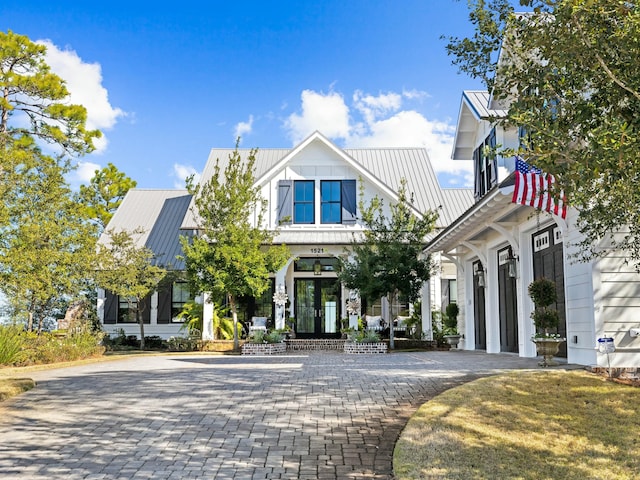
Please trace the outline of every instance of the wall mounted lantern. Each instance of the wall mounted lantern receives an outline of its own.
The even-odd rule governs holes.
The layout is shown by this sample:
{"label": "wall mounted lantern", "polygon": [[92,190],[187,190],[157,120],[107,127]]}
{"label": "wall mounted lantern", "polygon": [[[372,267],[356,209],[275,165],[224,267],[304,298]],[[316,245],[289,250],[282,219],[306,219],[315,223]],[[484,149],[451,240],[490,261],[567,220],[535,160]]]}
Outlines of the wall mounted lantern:
{"label": "wall mounted lantern", "polygon": [[479,287],[485,288],[485,273],[483,268],[481,266],[475,273],[478,288]]}
{"label": "wall mounted lantern", "polygon": [[316,259],[314,263],[313,268],[314,275],[321,275],[322,273],[322,265],[319,259]]}
{"label": "wall mounted lantern", "polygon": [[509,277],[512,278],[517,278],[517,265],[518,257],[514,256],[512,252],[510,252],[509,255],[506,260],[507,260],[507,272]]}

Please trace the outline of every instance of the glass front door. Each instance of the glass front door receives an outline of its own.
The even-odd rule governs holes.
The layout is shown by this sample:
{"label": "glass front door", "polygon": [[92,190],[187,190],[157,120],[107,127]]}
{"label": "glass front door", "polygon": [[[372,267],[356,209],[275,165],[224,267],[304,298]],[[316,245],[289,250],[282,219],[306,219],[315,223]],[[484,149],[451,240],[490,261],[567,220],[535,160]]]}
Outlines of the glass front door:
{"label": "glass front door", "polygon": [[338,280],[334,278],[295,279],[295,301],[296,335],[303,338],[324,337],[337,337],[339,333],[338,323],[339,325],[340,284]]}

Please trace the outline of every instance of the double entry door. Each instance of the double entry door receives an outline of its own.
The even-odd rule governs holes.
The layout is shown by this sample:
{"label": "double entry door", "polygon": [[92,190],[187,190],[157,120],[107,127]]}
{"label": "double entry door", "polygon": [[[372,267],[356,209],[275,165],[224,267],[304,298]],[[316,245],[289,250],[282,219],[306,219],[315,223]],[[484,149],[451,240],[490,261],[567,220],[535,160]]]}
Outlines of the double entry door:
{"label": "double entry door", "polygon": [[296,336],[303,338],[330,338],[339,336],[340,282],[335,278],[301,278],[295,280],[295,302]]}

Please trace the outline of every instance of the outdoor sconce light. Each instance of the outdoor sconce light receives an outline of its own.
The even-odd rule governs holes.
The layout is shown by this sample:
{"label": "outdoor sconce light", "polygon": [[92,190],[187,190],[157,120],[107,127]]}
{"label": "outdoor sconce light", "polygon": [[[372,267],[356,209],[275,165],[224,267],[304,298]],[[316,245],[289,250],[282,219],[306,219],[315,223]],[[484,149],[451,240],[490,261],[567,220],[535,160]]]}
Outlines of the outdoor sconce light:
{"label": "outdoor sconce light", "polygon": [[517,263],[518,257],[513,255],[511,252],[507,258],[507,268],[508,268],[507,272],[509,277],[512,278],[516,278],[517,276]]}
{"label": "outdoor sconce light", "polygon": [[314,263],[314,267],[313,269],[314,275],[321,275],[322,273],[322,265],[319,259],[316,259]]}
{"label": "outdoor sconce light", "polygon": [[485,287],[485,275],[484,270],[485,269],[481,268],[475,272],[476,277],[477,281],[477,286],[480,287]]}

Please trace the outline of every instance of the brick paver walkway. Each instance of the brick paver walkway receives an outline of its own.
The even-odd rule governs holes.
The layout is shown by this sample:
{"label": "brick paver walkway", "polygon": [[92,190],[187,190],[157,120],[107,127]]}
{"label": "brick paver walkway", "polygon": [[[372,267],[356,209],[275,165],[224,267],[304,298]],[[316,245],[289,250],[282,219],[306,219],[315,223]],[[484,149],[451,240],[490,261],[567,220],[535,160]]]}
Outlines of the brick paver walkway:
{"label": "brick paver walkway", "polygon": [[446,389],[481,376],[510,369],[536,368],[536,359],[523,359],[510,355],[490,355],[472,352],[409,352],[384,355],[351,356],[338,353],[314,353],[269,357],[211,356],[206,355],[142,357],[32,373],[38,388],[0,405],[0,479],[282,479],[392,479],[392,455],[395,442],[406,422],[421,404]]}

